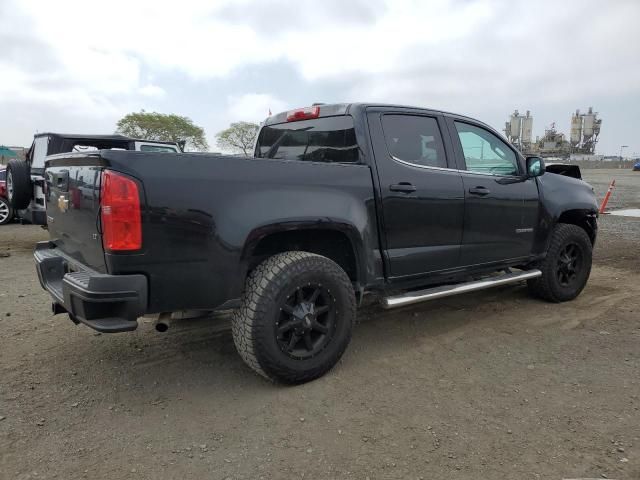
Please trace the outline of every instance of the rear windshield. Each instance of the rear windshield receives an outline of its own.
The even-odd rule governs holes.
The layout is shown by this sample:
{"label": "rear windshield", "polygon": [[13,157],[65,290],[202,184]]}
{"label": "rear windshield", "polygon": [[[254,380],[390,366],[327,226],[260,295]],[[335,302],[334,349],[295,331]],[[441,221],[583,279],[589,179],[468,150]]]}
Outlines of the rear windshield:
{"label": "rear windshield", "polygon": [[336,116],[265,126],[261,129],[256,146],[256,157],[291,160],[339,163],[353,163],[358,162],[358,150],[352,116]]}
{"label": "rear windshield", "polygon": [[6,179],[6,170],[4,169],[2,170],[0,170],[0,181],[5,181]]}
{"label": "rear windshield", "polygon": [[152,145],[146,144],[148,145],[141,145],[140,147],[140,151],[147,152],[166,152],[177,153],[177,152],[176,148],[171,146],[156,145]]}

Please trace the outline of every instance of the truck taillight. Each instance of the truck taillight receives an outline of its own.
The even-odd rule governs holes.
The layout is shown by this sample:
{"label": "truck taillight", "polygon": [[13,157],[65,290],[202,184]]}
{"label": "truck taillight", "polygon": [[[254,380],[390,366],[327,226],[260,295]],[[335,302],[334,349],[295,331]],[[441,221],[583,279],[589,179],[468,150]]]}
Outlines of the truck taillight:
{"label": "truck taillight", "polygon": [[139,250],[142,246],[142,233],[139,189],[137,183],[130,178],[122,174],[105,169],[102,174],[101,191],[101,218],[104,249],[110,251],[124,251]]}
{"label": "truck taillight", "polygon": [[294,110],[287,112],[287,122],[298,121],[302,120],[318,118],[320,113],[320,106],[312,106],[308,107]]}

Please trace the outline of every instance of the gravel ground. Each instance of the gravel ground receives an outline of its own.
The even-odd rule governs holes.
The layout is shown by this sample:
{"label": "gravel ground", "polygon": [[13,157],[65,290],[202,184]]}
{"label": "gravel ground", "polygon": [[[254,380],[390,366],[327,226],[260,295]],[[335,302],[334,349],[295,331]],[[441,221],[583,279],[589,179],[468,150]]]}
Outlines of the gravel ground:
{"label": "gravel ground", "polygon": [[629,208],[640,208],[640,172],[635,172],[629,169],[624,170],[620,169],[610,170],[582,169],[582,173],[585,180],[593,186],[599,200],[603,199],[611,181],[615,179],[616,185],[607,206],[607,210],[615,210]]}
{"label": "gravel ground", "polygon": [[[360,312],[352,344],[340,364],[324,378],[299,387],[273,386],[246,369],[233,349],[227,316],[178,323],[165,334],[156,334],[146,322],[134,333],[101,335],[49,312],[49,297],[38,285],[30,255],[34,242],[47,237],[39,227],[8,225],[0,230],[0,479],[77,478],[104,479],[251,479],[298,478],[393,479],[426,478],[485,479],[640,478],[640,265],[638,258],[640,219],[604,216],[591,279],[584,293],[573,302],[556,306],[531,299],[521,285],[444,299],[396,311],[383,311],[371,306]],[[615,171],[583,171],[601,198],[612,175],[619,181],[610,208],[640,207],[640,174]]]}
{"label": "gravel ground", "polygon": [[[636,272],[640,272],[640,218],[621,217],[609,215],[602,215],[599,220],[599,236],[595,253],[597,263],[619,265]],[[592,185],[600,202],[604,198],[610,182],[615,178],[616,184],[607,206],[607,211],[634,208],[640,208],[640,172],[635,172],[631,170],[597,170],[583,169],[582,173],[586,181]]]}

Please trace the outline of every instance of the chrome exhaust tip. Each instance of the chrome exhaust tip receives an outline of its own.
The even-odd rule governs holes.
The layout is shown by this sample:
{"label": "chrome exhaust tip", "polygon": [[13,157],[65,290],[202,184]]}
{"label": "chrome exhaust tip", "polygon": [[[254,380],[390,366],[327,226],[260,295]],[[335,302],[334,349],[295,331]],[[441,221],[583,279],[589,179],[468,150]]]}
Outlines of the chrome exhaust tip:
{"label": "chrome exhaust tip", "polygon": [[162,333],[167,332],[170,326],[171,322],[171,313],[161,313],[155,323],[154,327],[156,331]]}

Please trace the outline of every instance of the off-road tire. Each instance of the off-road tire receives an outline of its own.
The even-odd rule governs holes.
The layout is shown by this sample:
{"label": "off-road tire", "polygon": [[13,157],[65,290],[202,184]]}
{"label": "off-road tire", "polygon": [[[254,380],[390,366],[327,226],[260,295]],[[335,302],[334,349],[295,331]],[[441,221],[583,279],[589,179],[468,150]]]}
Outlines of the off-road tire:
{"label": "off-road tire", "polygon": [[[266,260],[251,272],[247,280],[240,307],[234,314],[232,322],[232,332],[235,345],[244,362],[257,373],[274,382],[297,384],[314,380],[329,371],[340,359],[350,341],[356,314],[355,294],[350,280],[344,270],[333,261],[320,255],[299,251],[292,251],[274,255]],[[332,335],[328,340],[326,346],[311,358],[293,358],[279,345],[276,333],[278,319],[289,292],[309,284],[319,284],[328,291],[333,305]]]}
{"label": "off-road tire", "polygon": [[[555,303],[572,300],[578,296],[584,288],[588,280],[592,264],[592,243],[584,229],[572,224],[557,224],[553,231],[549,247],[545,259],[537,266],[542,272],[542,276],[537,278],[528,280],[528,287],[531,294],[536,297]],[[575,245],[581,255],[581,262],[574,280],[567,285],[562,285],[558,277],[558,266],[561,254],[568,245]]]}
{"label": "off-road tire", "polygon": [[19,210],[26,209],[32,201],[32,189],[29,165],[24,160],[16,159],[11,159],[7,165],[7,195],[10,206],[15,210]]}
{"label": "off-road tire", "polygon": [[[13,210],[7,199],[3,198],[0,198],[0,225],[4,225],[10,222],[13,218]],[[3,216],[3,213],[6,213],[6,217]]]}

